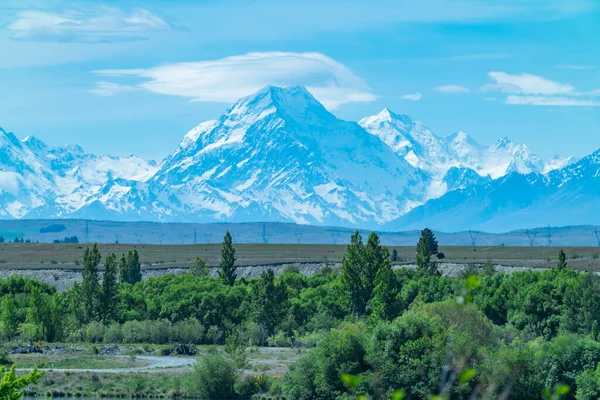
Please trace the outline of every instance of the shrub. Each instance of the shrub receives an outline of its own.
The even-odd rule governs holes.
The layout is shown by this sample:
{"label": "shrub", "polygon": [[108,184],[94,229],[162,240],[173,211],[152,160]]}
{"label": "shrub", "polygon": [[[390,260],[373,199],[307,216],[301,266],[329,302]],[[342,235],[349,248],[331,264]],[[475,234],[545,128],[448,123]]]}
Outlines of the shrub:
{"label": "shrub", "polygon": [[288,337],[286,337],[284,332],[283,331],[279,331],[274,335],[268,338],[267,342],[270,347],[291,347],[292,345],[292,340]]}
{"label": "shrub", "polygon": [[123,336],[121,330],[121,325],[117,323],[113,323],[105,328],[104,333],[104,342],[107,343],[118,343],[122,342],[123,338]]}
{"label": "shrub", "polygon": [[199,344],[203,340],[204,332],[205,328],[201,324],[196,318],[191,318],[175,323],[172,328],[172,340],[179,342]]}
{"label": "shrub", "polygon": [[86,341],[94,343],[101,342],[103,341],[105,328],[101,323],[97,322],[90,322],[85,328],[84,334]]}
{"label": "shrub", "polygon": [[209,354],[198,361],[194,366],[192,371],[187,377],[187,381],[191,394],[202,398],[213,399],[225,399],[234,397],[235,371],[232,361],[219,354]]}
{"label": "shrub", "polygon": [[263,375],[248,376],[250,375],[244,376],[240,383],[236,385],[236,392],[241,396],[248,397],[257,394],[261,393],[265,393],[269,391],[270,385],[270,380],[268,376],[261,374]]}

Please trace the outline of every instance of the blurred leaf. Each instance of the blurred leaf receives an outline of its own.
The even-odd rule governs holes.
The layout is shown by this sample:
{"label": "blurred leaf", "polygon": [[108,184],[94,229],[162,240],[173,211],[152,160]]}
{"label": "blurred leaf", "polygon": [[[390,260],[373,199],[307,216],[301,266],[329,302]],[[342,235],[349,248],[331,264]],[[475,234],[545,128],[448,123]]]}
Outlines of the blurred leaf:
{"label": "blurred leaf", "polygon": [[394,392],[392,396],[392,400],[403,400],[406,396],[406,394],[404,390],[398,390]]}
{"label": "blurred leaf", "polygon": [[555,388],[555,393],[562,396],[567,394],[570,392],[570,388],[568,385],[564,384],[557,384]]}
{"label": "blurred leaf", "polygon": [[472,379],[476,374],[476,370],[472,368],[473,369],[469,369],[462,372],[459,377],[459,382],[462,383],[466,383]]}
{"label": "blurred leaf", "polygon": [[467,289],[471,289],[476,287],[480,287],[481,286],[481,282],[480,281],[476,275],[471,275],[467,278],[466,283],[466,285]]}
{"label": "blurred leaf", "polygon": [[359,386],[360,382],[360,377],[348,374],[343,374],[342,373],[341,378],[345,385],[349,388],[355,388]]}

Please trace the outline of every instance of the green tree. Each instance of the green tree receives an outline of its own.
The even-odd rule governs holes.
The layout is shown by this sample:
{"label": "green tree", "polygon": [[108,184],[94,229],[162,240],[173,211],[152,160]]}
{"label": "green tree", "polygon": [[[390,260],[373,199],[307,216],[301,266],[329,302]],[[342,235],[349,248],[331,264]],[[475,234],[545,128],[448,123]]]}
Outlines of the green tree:
{"label": "green tree", "polygon": [[0,399],[7,400],[19,400],[23,395],[23,389],[28,385],[37,383],[43,375],[43,373],[37,371],[37,368],[25,375],[18,377],[17,376],[15,371],[16,365],[14,365],[8,370],[4,367],[0,367]]}
{"label": "green tree", "polygon": [[20,323],[17,309],[13,295],[8,295],[3,299],[2,306],[2,312],[1,316],[4,330],[4,334],[10,339],[17,335],[19,328]]}
{"label": "green tree", "polygon": [[27,322],[35,327],[35,339],[41,339],[46,337],[46,319],[49,313],[48,303],[46,298],[37,287],[34,287],[30,295],[30,300],[27,315]]}
{"label": "green tree", "polygon": [[139,257],[137,250],[127,252],[127,256],[123,255],[122,256],[119,263],[119,275],[120,281],[125,283],[134,284],[142,280],[141,265]]}
{"label": "green tree", "polygon": [[105,259],[105,265],[101,291],[100,292],[100,316],[103,323],[105,325],[116,317],[117,306],[118,302],[117,258],[117,257],[114,253],[108,255]]}
{"label": "green tree", "polygon": [[341,274],[342,282],[346,289],[350,306],[351,312],[357,315],[365,315],[367,312],[367,306],[374,296],[374,290],[377,283],[377,276],[380,270],[391,270],[391,262],[389,252],[385,247],[381,246],[378,235],[374,232],[370,234],[366,245],[363,245],[362,238],[357,230],[352,236],[345,255],[342,260],[342,270]]}
{"label": "green tree", "polygon": [[375,321],[382,320],[391,320],[398,316],[401,312],[401,303],[398,301],[399,283],[390,265],[384,265],[377,273],[375,281],[376,285],[374,289],[374,296],[370,305],[372,315]]}
{"label": "green tree", "polygon": [[434,255],[438,253],[438,243],[436,238],[432,230],[428,228],[426,228],[421,231],[421,237],[425,242],[430,255]]}
{"label": "green tree", "polygon": [[209,276],[210,274],[210,269],[205,260],[197,256],[194,264],[189,270],[190,275],[199,277],[202,276]]}
{"label": "green tree", "polygon": [[261,278],[254,290],[255,316],[256,322],[265,328],[268,336],[273,335],[277,327],[283,319],[286,313],[286,309],[285,305],[286,299],[286,288],[282,283],[276,284],[273,269],[268,269],[261,274]]}
{"label": "green tree", "polygon": [[232,237],[229,231],[227,231],[224,237],[221,252],[221,258],[219,276],[227,285],[233,286],[237,277],[237,273],[236,272],[237,268],[235,264],[236,260],[235,253],[235,249],[232,243]]}
{"label": "green tree", "polygon": [[566,255],[562,248],[559,253],[558,268],[560,270],[567,268],[567,266]]}
{"label": "green tree", "polygon": [[437,267],[435,263],[431,261],[431,256],[432,254],[430,248],[429,238],[425,230],[422,233],[417,245],[416,260],[417,266],[417,270],[429,273],[433,273],[437,272]]}
{"label": "green tree", "polygon": [[234,388],[236,373],[233,363],[230,359],[224,357],[220,354],[209,354],[203,357],[193,366],[193,370],[188,377],[188,383],[190,391],[195,395],[201,398],[212,399],[230,399],[235,397]]}
{"label": "green tree", "polygon": [[363,281],[362,274],[364,263],[364,246],[361,235],[357,230],[351,237],[350,243],[347,247],[346,254],[342,257],[341,279],[346,290],[351,312],[358,315],[364,315],[366,312],[366,303],[364,299]]}
{"label": "green tree", "polygon": [[83,280],[81,286],[82,294],[83,298],[81,299],[83,304],[84,320],[86,323],[97,319],[98,315],[98,305],[99,283],[98,266],[102,257],[95,243],[92,249],[87,248],[84,254],[83,267]]}

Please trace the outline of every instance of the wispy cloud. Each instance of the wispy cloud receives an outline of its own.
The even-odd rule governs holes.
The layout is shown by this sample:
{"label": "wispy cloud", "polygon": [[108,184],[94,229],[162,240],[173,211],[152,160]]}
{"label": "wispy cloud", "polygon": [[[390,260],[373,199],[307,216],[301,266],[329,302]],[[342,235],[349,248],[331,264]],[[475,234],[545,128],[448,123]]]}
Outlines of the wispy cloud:
{"label": "wispy cloud", "polygon": [[528,74],[513,75],[503,72],[492,71],[488,74],[495,82],[482,87],[482,91],[500,91],[506,93],[535,94],[547,95],[564,94],[574,92],[574,87],[570,85],[553,81],[536,75]]}
{"label": "wispy cloud", "polygon": [[446,93],[469,93],[470,89],[460,85],[443,85],[435,88],[434,90],[439,92]]}
{"label": "wispy cloud", "polygon": [[573,98],[556,96],[523,96],[509,95],[506,100],[506,104],[517,105],[551,106],[580,106],[591,107],[600,106],[600,101],[594,100],[586,100],[577,98]]}
{"label": "wispy cloud", "polygon": [[88,91],[99,96],[111,96],[133,91],[140,90],[134,86],[118,84],[118,83],[103,81],[95,82],[96,86]]}
{"label": "wispy cloud", "polygon": [[[189,97],[194,101],[207,102],[233,102],[239,98],[252,93],[267,85],[287,86],[296,85],[303,85],[330,110],[346,103],[365,102],[374,101],[376,97],[364,82],[344,65],[320,53],[263,52],[234,56],[208,61],[173,63],[145,69],[123,69],[94,71],[95,74],[108,77],[124,77],[143,78],[143,82],[128,86],[159,94]],[[100,86],[100,93],[106,95],[111,91],[103,92]],[[104,80],[100,85],[106,87]]]}
{"label": "wispy cloud", "polygon": [[600,102],[596,100],[600,95],[600,89],[584,92],[577,91],[574,86],[566,83],[558,82],[535,75],[529,74],[525,74],[514,75],[503,72],[493,71],[488,74],[495,82],[483,86],[480,90],[484,92],[495,91],[508,94],[505,103],[512,105],[560,106],[599,106]]}
{"label": "wispy cloud", "polygon": [[128,12],[112,7],[103,7],[92,10],[68,10],[55,13],[37,10],[31,10],[19,12],[16,19],[8,24],[6,28],[10,33],[10,38],[16,40],[55,42],[73,42],[94,43],[139,40],[146,39],[149,32],[167,30],[173,27],[163,19],[147,10],[138,8]]}
{"label": "wispy cloud", "polygon": [[408,94],[407,94],[400,96],[402,99],[414,101],[418,101],[422,99],[422,94],[418,92],[414,92],[416,93]]}
{"label": "wispy cloud", "polygon": [[599,68],[595,66],[585,65],[560,65],[556,67],[559,68],[563,69],[580,70],[593,70]]}

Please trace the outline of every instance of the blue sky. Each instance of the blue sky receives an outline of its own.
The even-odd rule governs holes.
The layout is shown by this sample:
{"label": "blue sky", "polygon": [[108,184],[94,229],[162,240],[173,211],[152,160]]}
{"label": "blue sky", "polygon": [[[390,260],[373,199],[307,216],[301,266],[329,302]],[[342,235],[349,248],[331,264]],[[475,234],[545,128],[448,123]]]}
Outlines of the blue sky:
{"label": "blue sky", "polygon": [[103,1],[3,0],[0,6],[0,126],[22,137],[34,134],[51,145],[78,144],[93,152],[161,158],[172,152],[187,131],[204,120],[218,117],[230,102],[268,83],[284,85],[303,84],[340,118],[356,120],[388,108],[420,120],[440,136],[462,129],[486,145],[504,136],[527,144],[541,156],[564,155],[584,156],[600,146],[600,2],[596,0],[410,0],[201,1],[181,0]]}

